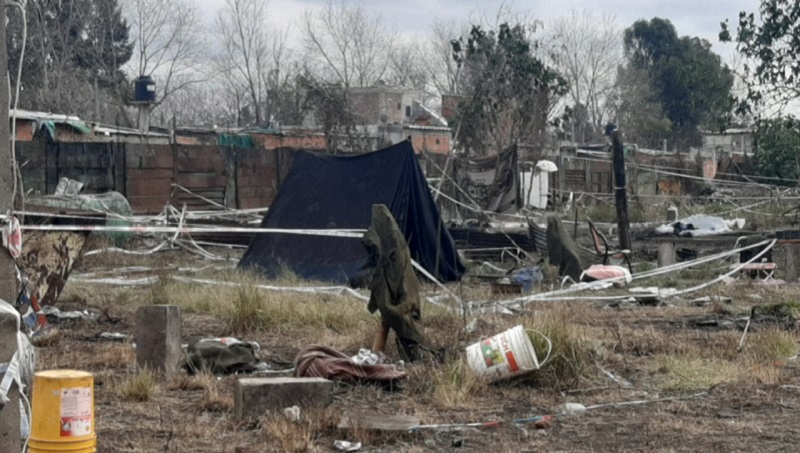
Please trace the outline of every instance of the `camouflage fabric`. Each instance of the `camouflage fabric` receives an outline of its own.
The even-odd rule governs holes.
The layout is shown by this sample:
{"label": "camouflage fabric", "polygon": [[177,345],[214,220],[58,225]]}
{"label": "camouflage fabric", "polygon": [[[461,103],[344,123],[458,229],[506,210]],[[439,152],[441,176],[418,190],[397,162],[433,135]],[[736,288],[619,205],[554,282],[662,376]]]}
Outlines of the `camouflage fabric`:
{"label": "camouflage fabric", "polygon": [[371,313],[379,311],[385,325],[395,331],[403,353],[404,352],[413,358],[415,345],[426,345],[424,336],[418,328],[416,323],[421,317],[421,311],[419,291],[419,283],[413,270],[409,249],[404,237],[389,209],[384,205],[373,205],[371,226],[363,238],[363,243],[369,254],[370,277],[368,286],[371,292],[368,308]]}

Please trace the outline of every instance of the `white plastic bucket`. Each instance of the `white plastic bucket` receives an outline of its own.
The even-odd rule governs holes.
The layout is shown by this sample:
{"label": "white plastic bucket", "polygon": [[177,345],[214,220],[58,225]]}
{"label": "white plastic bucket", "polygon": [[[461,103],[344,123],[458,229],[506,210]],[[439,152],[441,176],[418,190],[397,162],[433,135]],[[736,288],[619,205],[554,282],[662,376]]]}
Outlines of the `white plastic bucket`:
{"label": "white plastic bucket", "polygon": [[548,344],[548,350],[545,358],[542,362],[538,361],[537,355],[528,334],[521,324],[513,328],[489,338],[484,339],[466,348],[468,363],[475,373],[492,381],[500,380],[527,373],[539,369],[549,359],[552,348],[552,344],[549,338],[537,331],[531,330],[542,336]]}

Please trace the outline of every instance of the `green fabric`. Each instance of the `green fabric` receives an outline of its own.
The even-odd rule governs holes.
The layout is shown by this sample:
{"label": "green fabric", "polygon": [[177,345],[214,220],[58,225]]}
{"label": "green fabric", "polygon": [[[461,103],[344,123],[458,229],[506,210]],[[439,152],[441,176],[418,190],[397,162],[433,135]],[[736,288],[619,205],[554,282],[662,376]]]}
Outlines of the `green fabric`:
{"label": "green fabric", "polygon": [[558,267],[560,276],[568,275],[577,283],[583,271],[583,266],[579,250],[573,239],[568,233],[564,227],[560,219],[554,216],[550,216],[547,220],[547,231],[548,259],[550,264]]}
{"label": "green fabric", "polygon": [[223,146],[236,147],[240,149],[249,149],[253,148],[253,140],[251,135],[230,134],[224,133],[218,135],[218,145]]}
{"label": "green fabric", "polygon": [[372,223],[362,241],[370,256],[370,262],[373,270],[369,287],[371,293],[368,308],[371,313],[379,311],[385,325],[394,330],[398,338],[420,345],[426,345],[425,339],[415,322],[421,318],[421,311],[419,291],[419,283],[413,270],[409,249],[404,237],[389,209],[384,205],[372,205]]}
{"label": "green fabric", "polygon": [[241,372],[254,372],[258,363],[253,346],[247,343],[239,343],[228,346],[219,341],[195,341],[188,346],[186,360],[183,367],[191,373],[203,370],[207,370],[215,374],[231,374]]}
{"label": "green fabric", "polygon": [[71,121],[68,121],[65,123],[82,133],[87,134],[91,134],[91,127],[90,127],[84,123]]}

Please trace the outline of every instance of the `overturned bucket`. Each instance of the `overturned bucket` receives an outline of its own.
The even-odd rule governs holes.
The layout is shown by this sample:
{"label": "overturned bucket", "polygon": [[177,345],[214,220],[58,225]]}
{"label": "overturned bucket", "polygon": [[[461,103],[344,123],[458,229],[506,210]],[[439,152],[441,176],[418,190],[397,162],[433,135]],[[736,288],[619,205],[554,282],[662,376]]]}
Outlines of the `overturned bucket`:
{"label": "overturned bucket", "polygon": [[467,359],[470,366],[475,373],[492,381],[500,380],[524,374],[538,369],[548,361],[552,348],[552,344],[549,338],[537,331],[530,330],[544,338],[548,345],[548,350],[545,358],[542,362],[538,361],[537,355],[529,336],[521,324],[513,328],[489,338],[482,340],[467,347]]}
{"label": "overturned bucket", "polygon": [[61,452],[80,453],[94,453],[96,449],[96,438],[94,422],[94,402],[93,375],[87,372],[71,370],[49,370],[35,373],[32,394],[32,420],[29,441],[29,453]]}

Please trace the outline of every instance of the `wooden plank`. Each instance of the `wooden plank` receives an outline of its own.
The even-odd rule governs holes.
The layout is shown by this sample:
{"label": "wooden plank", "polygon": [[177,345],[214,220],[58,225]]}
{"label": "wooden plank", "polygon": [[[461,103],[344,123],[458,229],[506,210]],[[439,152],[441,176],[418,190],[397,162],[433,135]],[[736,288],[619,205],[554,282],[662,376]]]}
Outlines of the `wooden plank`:
{"label": "wooden plank", "polygon": [[172,183],[171,179],[151,179],[147,180],[137,179],[127,180],[126,187],[129,199],[130,198],[134,197],[162,195],[168,198],[172,190],[171,183]]}
{"label": "wooden plank", "polygon": [[178,172],[209,172],[225,174],[227,166],[226,161],[219,149],[215,147],[182,146],[177,148],[177,155],[175,167]]}
{"label": "wooden plank", "polygon": [[172,179],[173,173],[171,169],[159,168],[128,168],[126,176],[128,180],[133,180],[144,179],[148,180],[153,179]]}
{"label": "wooden plank", "polygon": [[189,189],[202,188],[226,188],[228,183],[228,178],[217,174],[179,173],[176,176],[176,183]]}
{"label": "wooden plank", "polygon": [[135,197],[129,197],[129,201],[135,214],[149,214],[158,213],[162,211],[168,200],[168,196],[137,196]]}

